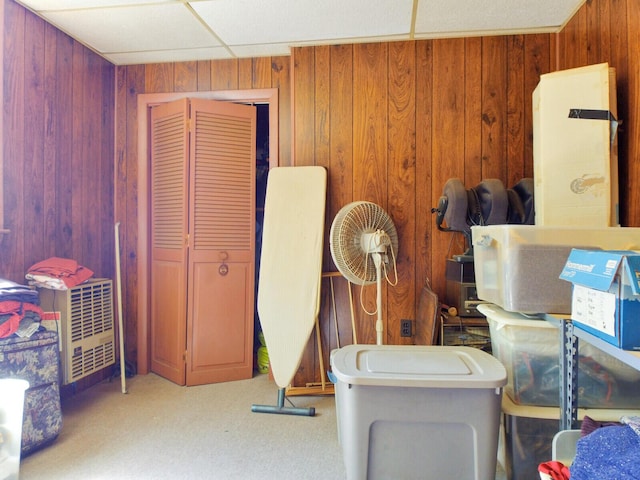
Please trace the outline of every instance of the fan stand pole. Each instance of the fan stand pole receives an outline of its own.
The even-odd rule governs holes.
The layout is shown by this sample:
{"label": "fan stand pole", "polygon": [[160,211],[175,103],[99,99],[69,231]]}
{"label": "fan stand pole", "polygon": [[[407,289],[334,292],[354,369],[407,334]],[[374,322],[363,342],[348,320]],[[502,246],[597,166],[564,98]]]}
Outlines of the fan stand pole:
{"label": "fan stand pole", "polygon": [[351,322],[352,330],[353,344],[358,344],[356,327],[355,320],[355,312],[354,305],[353,292],[350,280],[347,279],[347,284],[349,299],[350,310]]}
{"label": "fan stand pole", "polygon": [[262,405],[252,405],[251,411],[258,413],[285,414],[303,416],[315,416],[315,407],[306,408],[290,407],[284,407],[285,393],[285,388],[280,388],[278,392],[278,406]]}
{"label": "fan stand pole", "polygon": [[372,254],[376,271],[376,275],[377,279],[376,283],[377,289],[376,302],[377,318],[375,327],[376,329],[377,341],[377,345],[383,345],[383,333],[382,310],[382,277],[381,279],[382,271],[381,265],[382,263],[382,255],[376,252]]}

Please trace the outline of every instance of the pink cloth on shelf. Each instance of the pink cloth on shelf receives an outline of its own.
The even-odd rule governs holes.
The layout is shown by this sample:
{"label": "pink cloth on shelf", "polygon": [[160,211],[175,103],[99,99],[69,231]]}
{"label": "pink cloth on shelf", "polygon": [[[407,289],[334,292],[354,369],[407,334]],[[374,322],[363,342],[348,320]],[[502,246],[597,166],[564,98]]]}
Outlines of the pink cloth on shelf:
{"label": "pink cloth on shelf", "polygon": [[50,258],[37,263],[30,267],[27,274],[38,275],[45,275],[62,280],[68,288],[75,286],[84,282],[93,276],[94,272],[87,268],[78,264],[75,260],[56,257],[50,257]]}

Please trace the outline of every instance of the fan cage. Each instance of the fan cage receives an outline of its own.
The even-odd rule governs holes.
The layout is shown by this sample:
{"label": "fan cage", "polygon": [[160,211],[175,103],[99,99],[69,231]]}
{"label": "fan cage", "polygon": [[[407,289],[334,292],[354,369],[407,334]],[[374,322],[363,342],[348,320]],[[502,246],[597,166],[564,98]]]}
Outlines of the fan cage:
{"label": "fan cage", "polygon": [[377,279],[376,270],[373,258],[372,251],[368,249],[367,241],[363,241],[363,236],[379,232],[383,243],[386,247],[386,254],[396,255],[398,248],[398,235],[393,221],[383,208],[373,202],[359,201],[345,205],[338,213],[331,226],[330,239],[330,249],[335,265],[343,276],[353,283],[363,285],[374,283]]}

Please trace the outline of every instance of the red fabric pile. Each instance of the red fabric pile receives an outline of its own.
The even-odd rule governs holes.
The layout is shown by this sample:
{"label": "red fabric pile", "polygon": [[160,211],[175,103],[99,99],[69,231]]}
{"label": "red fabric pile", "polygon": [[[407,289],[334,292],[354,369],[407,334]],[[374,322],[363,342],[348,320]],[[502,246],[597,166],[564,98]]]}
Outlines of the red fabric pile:
{"label": "red fabric pile", "polygon": [[37,263],[31,266],[28,271],[26,277],[33,284],[47,288],[60,289],[69,288],[75,286],[84,282],[93,276],[94,272],[87,268],[79,264],[75,260],[56,257],[51,257],[48,259]]}
{"label": "red fabric pile", "polygon": [[20,323],[27,317],[31,317],[39,321],[43,315],[43,310],[38,306],[33,304],[17,301],[8,300],[4,301],[0,301],[0,338],[4,338],[9,336],[16,332],[20,326]]}
{"label": "red fabric pile", "polygon": [[538,470],[540,474],[540,478],[546,480],[570,480],[570,473],[569,468],[562,463],[557,461],[549,461],[539,465]]}

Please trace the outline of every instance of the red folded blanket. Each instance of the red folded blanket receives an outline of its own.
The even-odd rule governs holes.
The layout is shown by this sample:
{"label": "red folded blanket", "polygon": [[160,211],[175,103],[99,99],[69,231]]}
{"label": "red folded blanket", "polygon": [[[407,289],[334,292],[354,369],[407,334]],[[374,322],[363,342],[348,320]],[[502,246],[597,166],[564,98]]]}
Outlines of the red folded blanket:
{"label": "red folded blanket", "polygon": [[44,275],[61,279],[68,288],[75,286],[84,282],[93,276],[94,272],[87,268],[78,264],[75,260],[56,257],[52,257],[32,265],[26,274],[39,275]]}

